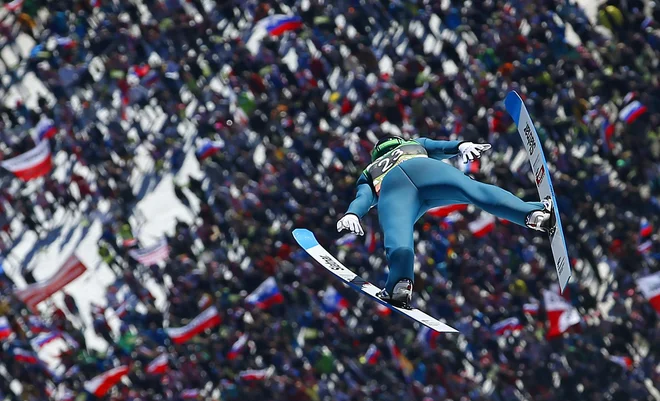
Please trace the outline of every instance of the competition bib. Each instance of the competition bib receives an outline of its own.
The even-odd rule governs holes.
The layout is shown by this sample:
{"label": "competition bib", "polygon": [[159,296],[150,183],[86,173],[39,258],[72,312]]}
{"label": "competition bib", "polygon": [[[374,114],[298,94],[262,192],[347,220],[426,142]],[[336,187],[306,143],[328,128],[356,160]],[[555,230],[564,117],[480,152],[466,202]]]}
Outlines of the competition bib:
{"label": "competition bib", "polygon": [[377,159],[365,168],[365,174],[371,179],[372,185],[377,194],[379,194],[382,182],[387,173],[394,167],[409,159],[420,157],[428,157],[428,155],[425,148],[415,141],[409,141],[400,145]]}

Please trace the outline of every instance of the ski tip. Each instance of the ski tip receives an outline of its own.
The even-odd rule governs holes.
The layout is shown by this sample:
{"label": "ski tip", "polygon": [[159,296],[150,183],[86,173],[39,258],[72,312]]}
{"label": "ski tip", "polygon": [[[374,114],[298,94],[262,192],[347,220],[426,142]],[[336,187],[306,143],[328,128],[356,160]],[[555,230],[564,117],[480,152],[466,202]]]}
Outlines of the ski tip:
{"label": "ski tip", "polygon": [[311,248],[317,245],[319,245],[317,240],[312,232],[306,229],[299,229],[292,230],[292,234],[294,238],[302,248],[306,250]]}
{"label": "ski tip", "polygon": [[520,117],[521,111],[523,104],[521,98],[516,91],[509,92],[504,101],[506,109],[516,124],[518,123]]}

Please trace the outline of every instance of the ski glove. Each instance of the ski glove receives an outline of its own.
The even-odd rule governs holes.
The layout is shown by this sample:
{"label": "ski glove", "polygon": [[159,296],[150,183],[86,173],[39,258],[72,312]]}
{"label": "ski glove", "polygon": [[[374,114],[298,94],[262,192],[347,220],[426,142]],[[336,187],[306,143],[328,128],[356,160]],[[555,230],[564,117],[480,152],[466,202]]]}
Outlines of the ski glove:
{"label": "ski glove", "polygon": [[344,230],[348,230],[352,233],[362,236],[364,233],[363,229],[361,226],[359,218],[354,214],[347,214],[339,220],[337,224],[337,231],[340,232]]}
{"label": "ski glove", "polygon": [[481,157],[482,153],[490,149],[492,145],[488,144],[477,144],[470,142],[463,142],[457,147],[464,163],[467,163],[468,161],[472,161]]}

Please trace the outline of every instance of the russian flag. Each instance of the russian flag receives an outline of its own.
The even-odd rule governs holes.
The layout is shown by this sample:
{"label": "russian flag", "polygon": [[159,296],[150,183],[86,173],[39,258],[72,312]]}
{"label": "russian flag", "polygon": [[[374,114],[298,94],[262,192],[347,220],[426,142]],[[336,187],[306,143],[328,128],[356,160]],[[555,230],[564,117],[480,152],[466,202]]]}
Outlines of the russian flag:
{"label": "russian flag", "polygon": [[267,17],[258,22],[259,25],[265,28],[268,33],[272,36],[279,36],[288,31],[295,30],[303,26],[302,19],[298,16],[289,16],[278,14]]}
{"label": "russian flag", "polygon": [[492,332],[500,336],[508,333],[522,330],[523,326],[518,319],[519,318],[514,317],[508,318],[494,324],[491,328]]}
{"label": "russian flag", "polygon": [[620,119],[628,124],[631,124],[641,116],[647,111],[647,107],[643,105],[638,101],[634,100],[622,109],[619,114]]}
{"label": "russian flag", "polygon": [[102,397],[129,372],[129,366],[119,366],[99,375],[84,383],[84,389],[96,397]]}
{"label": "russian flag", "polygon": [[349,233],[345,235],[336,240],[335,244],[338,246],[346,246],[350,247],[351,246],[355,243],[357,239],[356,235],[352,233]]}
{"label": "russian flag", "polygon": [[36,130],[36,135],[35,142],[40,142],[45,139],[49,139],[53,137],[58,131],[54,124],[53,120],[45,117],[42,117],[37,124],[35,128]]}
{"label": "russian flag", "polygon": [[0,316],[0,340],[3,340],[9,338],[13,333],[13,331],[9,323],[8,318],[4,316]]}
{"label": "russian flag", "polygon": [[368,253],[372,254],[376,251],[377,243],[376,236],[376,232],[371,224],[368,224],[366,230],[366,234],[365,245],[367,249]]}
{"label": "russian flag", "polygon": [[326,312],[331,313],[335,313],[347,309],[349,305],[347,300],[339,294],[335,288],[329,285],[324,292],[322,300],[323,307]]}
{"label": "russian flag", "polygon": [[196,151],[196,154],[199,160],[201,161],[213,155],[219,151],[223,148],[223,143],[219,141],[211,141],[206,139],[201,142]]}
{"label": "russian flag", "polygon": [[432,216],[441,218],[446,217],[453,213],[467,210],[468,206],[467,204],[454,204],[452,205],[443,206],[430,209],[427,213]]}
{"label": "russian flag", "polygon": [[370,365],[373,365],[377,363],[381,353],[379,349],[373,344],[371,344],[368,349],[363,358],[364,358],[364,362],[362,363],[366,363]]}
{"label": "russian flag", "polygon": [[191,322],[184,326],[179,328],[167,328],[165,331],[175,344],[181,344],[186,342],[197,335],[208,329],[215,327],[221,323],[221,319],[215,306],[212,306],[194,318]]}
{"label": "russian flag", "polygon": [[651,235],[653,230],[652,226],[646,218],[642,218],[640,224],[640,236],[642,237],[646,237]]}
{"label": "russian flag", "polygon": [[609,360],[621,366],[626,369],[631,369],[633,365],[633,361],[632,358],[628,357],[614,356],[609,356]]}
{"label": "russian flag", "polygon": [[42,141],[34,148],[18,156],[1,162],[0,166],[12,172],[15,176],[23,181],[27,181],[38,178],[47,174],[51,171],[52,165],[51,154],[49,145],[47,141]]}
{"label": "russian flag", "polygon": [[653,244],[652,240],[648,240],[641,243],[637,246],[637,249],[638,253],[642,254],[646,254],[650,252]]}
{"label": "russian flag", "polygon": [[235,341],[230,350],[227,356],[227,359],[232,360],[236,359],[247,343],[248,338],[247,334],[243,334]]}
{"label": "russian flag", "polygon": [[615,131],[615,126],[610,123],[608,119],[604,119],[603,123],[601,125],[600,131],[602,143],[603,151],[607,154],[613,147],[611,139]]}
{"label": "russian flag", "polygon": [[538,304],[534,303],[527,303],[523,305],[523,312],[530,315],[534,316],[538,314],[539,306]]}
{"label": "russian flag", "polygon": [[251,369],[239,372],[239,379],[246,381],[251,381],[264,380],[268,378],[273,374],[274,368],[270,367],[272,368],[267,369],[263,369],[257,370]]}
{"label": "russian flag", "polygon": [[494,230],[495,224],[495,217],[487,213],[482,213],[480,217],[476,220],[468,223],[468,227],[470,231],[475,237],[480,238],[484,236]]}
{"label": "russian flag", "polygon": [[30,341],[31,345],[36,349],[39,349],[52,342],[62,337],[58,332],[52,332],[50,333],[42,333],[40,334]]}
{"label": "russian flag", "polygon": [[101,0],[90,0],[89,3],[91,7],[95,8],[99,8],[101,5]]}
{"label": "russian flag", "polygon": [[40,317],[35,315],[31,315],[27,317],[27,322],[29,329],[33,334],[37,334],[49,332],[50,330]]}
{"label": "russian flag", "polygon": [[417,341],[433,349],[437,348],[437,340],[440,334],[440,333],[425,326],[418,332],[416,337]]}
{"label": "russian flag", "polygon": [[463,164],[463,169],[464,173],[471,174],[475,174],[479,172],[480,170],[480,160],[477,159],[472,161],[468,161],[468,163]]}
{"label": "russian flag", "polygon": [[266,309],[276,304],[280,304],[284,302],[283,296],[279,290],[274,277],[269,277],[263,282],[250,294],[246,297],[246,301],[248,304],[255,305],[262,309]]}
{"label": "russian flag", "polygon": [[199,397],[200,393],[198,389],[186,389],[181,392],[181,398],[184,399],[196,399]]}
{"label": "russian flag", "polygon": [[148,364],[146,368],[146,373],[155,375],[158,374],[163,374],[167,372],[169,368],[169,358],[167,354],[163,353],[157,357]]}
{"label": "russian flag", "polygon": [[72,38],[66,37],[58,37],[56,40],[57,45],[67,49],[70,49],[76,46],[76,42],[71,39]]}
{"label": "russian flag", "polygon": [[424,83],[424,85],[415,89],[411,92],[411,97],[414,98],[418,98],[422,97],[428,88],[428,83]]}
{"label": "russian flag", "polygon": [[16,348],[13,352],[14,352],[14,358],[17,362],[21,362],[31,364],[38,364],[39,360],[36,355],[32,352],[24,350],[20,348]]}
{"label": "russian flag", "polygon": [[390,308],[380,303],[376,303],[375,307],[376,309],[376,314],[380,316],[386,316],[391,315],[392,311]]}

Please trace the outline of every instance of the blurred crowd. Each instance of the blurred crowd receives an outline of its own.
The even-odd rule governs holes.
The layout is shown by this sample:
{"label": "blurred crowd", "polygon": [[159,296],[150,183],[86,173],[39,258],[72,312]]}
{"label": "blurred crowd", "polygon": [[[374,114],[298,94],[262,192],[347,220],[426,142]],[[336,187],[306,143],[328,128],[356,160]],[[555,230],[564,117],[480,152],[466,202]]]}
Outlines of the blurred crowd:
{"label": "blurred crowd", "polygon": [[[63,306],[47,302],[39,315],[28,309],[14,296],[15,283],[0,269],[0,316],[6,316],[14,336],[0,340],[0,400],[95,399],[82,384],[116,366],[130,366],[127,376],[100,398],[111,400],[401,400],[654,400],[651,388],[660,382],[660,325],[658,313],[636,288],[635,279],[658,271],[660,191],[660,3],[631,0],[611,0],[600,7],[595,26],[572,0],[392,1],[143,0],[119,1],[26,0],[8,3],[2,25],[3,45],[15,50],[17,34],[28,34],[36,44],[23,63],[48,89],[33,108],[22,102],[0,105],[0,160],[16,156],[36,146],[31,132],[44,117],[53,121],[58,133],[49,140],[55,163],[52,174],[25,185],[4,170],[0,174],[0,251],[7,257],[23,235],[20,226],[45,238],[58,223],[58,210],[86,225],[99,218],[104,222],[97,252],[118,279],[92,309],[91,326],[81,319],[74,295],[65,294]],[[498,221],[493,232],[477,239],[467,227],[480,213],[471,208],[449,216],[425,215],[417,225],[416,297],[421,308],[460,330],[461,334],[433,336],[342,286],[296,247],[290,233],[295,227],[309,228],[343,263],[376,285],[384,284],[386,266],[375,213],[363,222],[375,244],[337,234],[334,225],[355,195],[355,183],[377,138],[387,133],[492,143],[493,149],[470,174],[480,180],[502,186],[528,201],[538,198],[520,138],[501,101],[510,89],[521,93],[536,123],[551,170],[575,276],[563,296],[579,311],[583,321],[558,337],[548,339],[542,291],[553,288],[556,279],[547,240],[531,231]],[[179,222],[167,238],[170,249],[168,261],[147,267],[128,254],[141,246],[134,208],[142,195],[130,184],[135,173],[175,180],[174,196],[194,214],[193,223]],[[55,368],[15,357],[40,333],[66,333],[67,346]],[[185,343],[174,344],[163,328],[184,326],[211,305],[218,308],[222,323]],[[277,14],[299,17],[303,26],[276,36],[257,37],[256,22]],[[272,276],[284,300],[272,305],[246,303],[245,297]],[[204,176],[200,179],[180,171],[187,154],[195,154]],[[495,333],[491,328],[497,322],[513,316],[523,324],[513,333]],[[145,283],[152,280],[166,292],[166,305],[160,308]],[[145,370],[157,355],[166,355],[169,369],[155,373]],[[85,329],[107,342],[107,350],[87,348]],[[154,168],[144,173],[135,159],[147,153]],[[222,143],[221,151],[202,153],[208,143]],[[144,124],[155,115],[166,115],[162,124]],[[36,282],[30,270],[22,268],[25,283]],[[526,313],[528,304],[540,305],[538,313]],[[99,204],[110,205],[101,217]]]}

